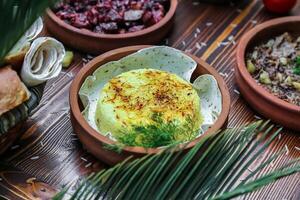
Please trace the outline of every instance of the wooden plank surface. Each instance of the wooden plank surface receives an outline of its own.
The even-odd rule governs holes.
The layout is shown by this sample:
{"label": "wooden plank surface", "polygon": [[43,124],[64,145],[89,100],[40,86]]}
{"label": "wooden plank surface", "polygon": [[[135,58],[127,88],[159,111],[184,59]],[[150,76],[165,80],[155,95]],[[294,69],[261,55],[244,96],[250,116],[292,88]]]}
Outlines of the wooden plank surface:
{"label": "wooden plank surface", "polygon": [[[0,160],[6,165],[0,168],[0,199],[32,199],[37,197],[48,198],[47,194],[51,194],[63,186],[71,183],[75,185],[80,180],[91,172],[107,167],[83,149],[72,129],[69,116],[68,92],[72,80],[88,59],[88,55],[76,53],[75,59],[71,67],[61,73],[59,77],[47,83],[42,101],[32,114],[25,124],[23,130],[24,134]],[[260,0],[254,0],[240,5],[218,6],[200,3],[190,0],[181,0],[176,15],[175,25],[172,31],[163,43],[198,56],[205,60],[219,71],[224,78],[229,88],[232,102],[228,127],[236,127],[261,118],[255,113],[238,93],[238,89],[234,81],[235,50],[236,44],[242,35],[257,24],[272,18],[277,17],[265,11]],[[240,199],[279,199],[300,200],[300,174],[294,174],[251,194],[245,195]],[[280,136],[263,155],[256,162],[262,162],[275,153],[283,149],[288,149],[288,152],[271,165],[265,168],[261,173],[265,173],[275,168],[284,165],[289,159],[300,157],[300,151],[296,146],[300,147],[300,133],[284,130]],[[300,3],[296,7],[291,14],[296,15],[300,14]]]}

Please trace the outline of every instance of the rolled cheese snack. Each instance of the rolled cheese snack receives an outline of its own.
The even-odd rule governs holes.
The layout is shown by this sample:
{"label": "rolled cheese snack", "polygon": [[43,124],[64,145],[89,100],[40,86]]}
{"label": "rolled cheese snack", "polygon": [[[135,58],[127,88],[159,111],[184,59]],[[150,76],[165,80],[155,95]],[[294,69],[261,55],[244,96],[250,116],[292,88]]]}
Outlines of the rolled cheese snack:
{"label": "rolled cheese snack", "polygon": [[33,24],[19,40],[14,46],[4,59],[5,64],[10,65],[14,68],[14,69],[19,71],[23,63],[24,58],[30,47],[31,42],[40,34],[43,28],[43,22],[41,17],[39,17]]}
{"label": "rolled cheese snack", "polygon": [[41,32],[43,28],[43,22],[41,17],[39,17],[31,26],[19,40],[14,46],[9,53],[9,55],[12,55],[22,51],[26,46],[30,45],[30,44]]}
{"label": "rolled cheese snack", "polygon": [[63,45],[58,41],[52,38],[48,37],[40,37],[33,41],[32,45],[26,55],[24,60],[21,72],[21,77],[24,83],[29,87],[38,85],[48,80],[57,76],[61,72],[62,66],[62,61],[65,55],[65,50]]}

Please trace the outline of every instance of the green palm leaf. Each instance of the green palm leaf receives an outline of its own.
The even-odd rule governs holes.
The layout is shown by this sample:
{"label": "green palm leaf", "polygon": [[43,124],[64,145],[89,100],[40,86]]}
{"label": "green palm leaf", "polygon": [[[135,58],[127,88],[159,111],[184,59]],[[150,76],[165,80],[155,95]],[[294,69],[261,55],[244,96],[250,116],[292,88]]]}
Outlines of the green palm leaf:
{"label": "green palm leaf", "polygon": [[[274,125],[268,125],[268,123],[257,122],[241,128],[224,130],[220,133],[204,138],[194,147],[185,153],[181,150],[176,152],[174,148],[170,148],[156,155],[149,155],[130,162],[127,160],[109,169],[101,171],[91,176],[81,184],[75,193],[71,194],[71,199],[160,199],[216,199],[214,200],[228,199],[254,191],[264,186],[281,178],[295,173],[300,172],[300,159],[292,160],[284,166],[262,176],[258,176],[260,171],[285,152],[281,152],[272,156],[255,168],[249,175],[245,176],[248,169],[255,159],[261,155],[274,140],[282,129],[274,130]],[[54,198],[58,200],[63,199],[68,190],[63,190]],[[241,177],[245,177],[241,182]]]}
{"label": "green palm leaf", "polygon": [[44,11],[50,5],[56,1],[53,0],[2,0],[0,3],[0,31],[1,35],[0,46],[1,47],[0,52],[0,65],[3,61],[3,59],[17,42],[26,31],[33,23]]}

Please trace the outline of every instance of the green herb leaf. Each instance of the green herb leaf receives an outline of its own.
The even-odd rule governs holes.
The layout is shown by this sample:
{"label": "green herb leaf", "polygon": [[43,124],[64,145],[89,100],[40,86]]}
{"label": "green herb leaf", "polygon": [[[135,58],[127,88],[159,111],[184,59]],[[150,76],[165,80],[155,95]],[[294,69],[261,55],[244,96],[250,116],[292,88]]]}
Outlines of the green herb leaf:
{"label": "green herb leaf", "polygon": [[293,69],[293,73],[297,75],[300,75],[300,57],[299,55],[296,59],[296,65]]}
{"label": "green herb leaf", "polygon": [[[268,148],[281,131],[281,129],[274,130],[274,125],[268,125],[268,123],[257,122],[245,127],[225,130],[219,133],[204,137],[191,150],[180,150],[178,147],[168,148],[158,154],[145,156],[134,160],[127,160],[109,169],[101,171],[93,175],[83,182],[73,194],[72,193],[70,199],[151,199],[155,200],[166,199],[230,199],[256,190],[281,178],[295,173],[300,172],[300,159],[295,159],[289,162],[285,165],[266,174],[260,173],[264,168],[278,158],[283,152],[274,155],[254,167],[253,171],[245,178],[249,167],[252,163],[256,163],[257,160]],[[55,197],[56,200],[65,199],[66,189]],[[243,182],[236,183],[243,178]]]}
{"label": "green herb leaf", "polygon": [[[199,132],[197,129],[195,132],[193,125],[192,120],[188,118],[184,125],[181,127],[178,126],[176,120],[168,122],[163,121],[160,113],[154,113],[151,118],[152,118],[153,124],[144,126],[133,126],[131,132],[126,132],[116,135],[116,139],[121,143],[128,146],[141,146],[146,148],[150,148],[163,146],[167,146],[189,141],[197,137]],[[180,133],[180,138],[178,137]]]}
{"label": "green herb leaf", "polygon": [[295,67],[293,69],[293,73],[297,75],[300,75],[300,66]]}
{"label": "green herb leaf", "polygon": [[119,154],[121,153],[124,147],[124,145],[119,143],[115,143],[117,144],[103,144],[103,148],[110,151],[113,151]]}

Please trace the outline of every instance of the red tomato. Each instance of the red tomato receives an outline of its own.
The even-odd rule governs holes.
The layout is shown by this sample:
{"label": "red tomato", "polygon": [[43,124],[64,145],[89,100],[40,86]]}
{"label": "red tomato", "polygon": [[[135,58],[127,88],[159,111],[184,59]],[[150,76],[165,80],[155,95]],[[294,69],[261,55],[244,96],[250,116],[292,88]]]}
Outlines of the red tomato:
{"label": "red tomato", "polygon": [[282,14],[286,13],[291,10],[294,6],[297,0],[263,0],[265,6],[267,10],[271,11],[272,12]]}

